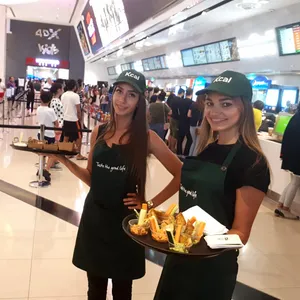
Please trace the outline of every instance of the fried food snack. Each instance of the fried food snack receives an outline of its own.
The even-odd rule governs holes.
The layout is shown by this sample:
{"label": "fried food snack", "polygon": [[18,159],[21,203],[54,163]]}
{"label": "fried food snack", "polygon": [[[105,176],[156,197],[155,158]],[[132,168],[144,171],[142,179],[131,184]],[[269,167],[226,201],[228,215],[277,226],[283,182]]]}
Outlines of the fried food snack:
{"label": "fried food snack", "polygon": [[132,234],[140,236],[144,236],[148,234],[148,228],[144,226],[142,226],[135,224],[137,225],[134,225],[130,226],[130,230]]}
{"label": "fried food snack", "polygon": [[152,238],[156,241],[160,243],[167,243],[168,241],[168,240],[166,232],[167,231],[161,230],[157,232],[151,232]]}
{"label": "fried food snack", "polygon": [[186,221],[182,213],[179,213],[176,217],[176,224],[177,226],[182,225],[182,226],[186,225]]}

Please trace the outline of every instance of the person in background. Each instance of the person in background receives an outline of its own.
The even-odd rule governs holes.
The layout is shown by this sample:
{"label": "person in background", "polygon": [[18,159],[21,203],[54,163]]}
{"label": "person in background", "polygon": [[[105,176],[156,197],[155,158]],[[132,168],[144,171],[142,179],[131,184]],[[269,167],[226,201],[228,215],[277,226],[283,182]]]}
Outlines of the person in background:
{"label": "person in background", "polygon": [[51,88],[50,91],[51,92],[53,96],[50,105],[50,109],[51,107],[54,111],[56,115],[58,120],[59,126],[61,129],[63,126],[64,116],[64,112],[63,105],[60,99],[60,98],[63,93],[63,89],[62,84],[58,83],[54,83]]}
{"label": "person in background", "polygon": [[174,93],[174,92],[171,91],[166,102],[169,107],[171,108],[172,104],[172,100],[175,96],[176,97]]}
{"label": "person in background", "polygon": [[1,77],[0,80],[0,102],[1,102],[3,101],[6,89],[6,87],[4,83],[3,84]]}
{"label": "person in background", "polygon": [[80,100],[81,108],[83,108],[84,92],[83,80],[82,79],[78,79],[77,82],[77,88],[78,86],[77,92],[79,96]]}
{"label": "person in background", "polygon": [[166,94],[167,93],[163,92],[158,95],[157,101],[155,103],[151,103],[149,107],[149,115],[150,121],[149,123],[150,129],[157,133],[159,137],[163,140],[164,140],[166,128],[165,127],[166,122],[167,124],[168,115],[170,111],[170,108],[164,103],[163,103],[165,100]]}
{"label": "person in background", "polygon": [[[130,70],[134,77],[126,76],[128,71],[121,73],[117,80],[113,94],[111,120],[107,124],[94,127],[91,137],[91,148],[87,167],[83,168],[64,157],[58,157],[63,164],[76,176],[90,187],[90,191],[87,196],[80,223],[72,264],[87,272],[88,282],[88,300],[106,300],[108,280],[112,280],[112,294],[114,300],[132,300],[132,281],[143,277],[145,273],[145,249],[139,245],[126,235],[122,228],[122,222],[124,218],[133,213],[133,209],[141,209],[142,203],[147,203],[149,208],[158,206],[177,192],[179,188],[181,162],[167,147],[155,133],[147,128],[145,100],[143,95],[146,88],[144,75],[134,70]],[[172,180],[158,195],[146,202],[145,193],[145,187],[147,175],[147,157],[152,153],[172,175]]]}
{"label": "person in background", "polygon": [[[190,151],[190,148],[193,142],[193,140],[190,131],[190,120],[188,116],[188,113],[193,102],[192,100],[193,94],[193,89],[189,88],[186,91],[186,98],[184,99],[180,99],[178,102],[179,119],[178,132],[177,151],[177,155],[181,155],[188,156]],[[186,137],[186,144],[183,152],[183,144]]]}
{"label": "person in background", "polygon": [[[216,78],[209,87],[201,91],[205,98],[205,105],[204,116],[200,131],[201,138],[197,147],[197,157],[188,157],[184,162],[181,173],[181,182],[179,194],[179,201],[180,213],[197,205],[222,224],[229,230],[228,234],[236,234],[245,245],[248,241],[253,223],[270,184],[270,174],[267,160],[262,151],[255,129],[252,105],[252,87],[250,82],[244,74],[232,71],[226,71]],[[169,254],[166,259],[154,300],[231,300],[236,283],[238,268],[238,251],[230,250],[220,255],[206,259],[200,257],[185,255]]]}
{"label": "person in background", "polygon": [[266,113],[265,118],[262,122],[262,124],[260,128],[259,127],[259,131],[264,132],[268,132],[268,129],[269,127],[274,128],[276,120],[276,116],[274,114],[270,113]]}
{"label": "person in background", "polygon": [[42,87],[40,80],[36,79],[33,84],[35,95],[35,101],[39,101],[40,99],[40,95]]}
{"label": "person in background", "polygon": [[100,102],[100,106],[102,111],[105,113],[109,112],[109,106],[108,108],[109,102],[108,89],[105,87],[103,87],[101,92],[102,94],[99,100]]}
{"label": "person in background", "polygon": [[197,100],[191,104],[190,108],[188,112],[188,118],[190,118],[190,132],[192,139],[192,144],[190,149],[189,156],[193,156],[194,155],[197,141],[197,130],[200,126],[203,118],[204,102],[204,99],[202,95],[200,95],[197,91],[196,96],[197,94]]}
{"label": "person in background", "polygon": [[[37,112],[37,118],[39,125],[44,125],[47,127],[53,127],[58,128],[59,126],[57,117],[53,109],[49,107],[50,102],[52,98],[52,93],[43,91],[41,94],[41,105],[38,107]],[[50,182],[51,180],[50,168],[54,165],[55,161],[56,160],[50,157],[49,157],[47,161],[46,167],[43,172],[43,176],[45,177],[46,181]],[[55,142],[55,135],[60,133],[53,130],[45,130],[44,139],[49,144],[54,144]],[[40,131],[38,134],[38,139],[41,140]]]}
{"label": "person in background", "polygon": [[264,102],[260,100],[258,100],[253,103],[253,108],[254,118],[256,130],[258,132],[262,124],[262,112],[264,108]]}
{"label": "person in background", "polygon": [[46,82],[42,88],[43,91],[50,91],[51,87],[53,83],[52,79],[49,77]]}
{"label": "person in background", "polygon": [[300,139],[298,138],[300,135],[300,106],[298,105],[297,111],[288,124],[283,137],[282,144],[281,152],[282,164],[282,169],[290,172],[291,180],[287,187],[284,190],[280,198],[278,207],[275,211],[275,215],[281,217],[295,220],[299,220],[299,215],[295,214],[291,212],[291,207],[297,193],[300,187]]}
{"label": "person in background", "polygon": [[147,99],[149,104],[150,104],[150,100],[153,95],[154,91],[153,87],[148,87],[147,91],[148,89],[148,98]]}
{"label": "person in background", "polygon": [[160,89],[157,87],[155,87],[154,90],[154,92],[150,99],[150,103],[149,101],[150,105],[151,103],[155,103],[157,99],[160,92]]}
{"label": "person in background", "polygon": [[13,76],[10,76],[6,87],[9,88],[16,88],[15,80]]}
{"label": "person in background", "polygon": [[170,106],[172,114],[171,113],[170,125],[170,129],[169,146],[170,150],[175,153],[177,152],[176,149],[178,136],[179,122],[179,103],[184,95],[185,92],[181,87],[178,91],[178,95],[173,97],[171,102],[171,106]]}
{"label": "person in background", "polygon": [[7,86],[6,84],[7,89],[13,89],[12,93],[10,97],[8,97],[8,110],[11,111],[14,109],[14,103],[16,91],[17,86],[16,85],[15,80],[13,76],[10,76],[8,81]]}
{"label": "person in background", "polygon": [[31,116],[29,115],[33,113],[34,106],[35,94],[35,92],[34,87],[32,81],[30,80],[27,85],[27,91],[28,89],[27,98],[27,116]]}
{"label": "person in background", "polygon": [[78,160],[86,160],[88,159],[81,154],[82,138],[82,133],[78,131],[82,129],[81,122],[82,115],[81,113],[80,100],[79,95],[75,92],[77,88],[76,80],[69,80],[67,84],[67,91],[62,95],[61,99],[64,109],[64,121],[63,128],[64,142],[76,142],[78,149],[79,153],[76,158]]}

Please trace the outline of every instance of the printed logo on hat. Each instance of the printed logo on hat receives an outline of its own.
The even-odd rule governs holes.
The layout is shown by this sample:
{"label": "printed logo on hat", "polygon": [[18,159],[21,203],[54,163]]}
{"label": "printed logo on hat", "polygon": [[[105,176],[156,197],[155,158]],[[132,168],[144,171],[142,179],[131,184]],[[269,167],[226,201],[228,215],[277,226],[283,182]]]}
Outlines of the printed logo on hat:
{"label": "printed logo on hat", "polygon": [[224,77],[220,76],[216,78],[213,82],[213,83],[218,82],[230,83],[232,79],[232,77]]}
{"label": "printed logo on hat", "polygon": [[125,77],[131,77],[137,80],[141,79],[140,78],[140,76],[138,76],[135,74],[129,71],[130,72],[126,72],[125,75]]}

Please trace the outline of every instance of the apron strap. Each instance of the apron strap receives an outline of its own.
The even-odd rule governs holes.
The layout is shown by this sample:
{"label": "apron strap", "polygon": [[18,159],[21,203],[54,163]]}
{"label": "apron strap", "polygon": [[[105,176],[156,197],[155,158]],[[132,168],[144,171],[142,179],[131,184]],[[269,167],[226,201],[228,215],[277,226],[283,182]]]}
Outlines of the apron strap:
{"label": "apron strap", "polygon": [[222,165],[221,170],[223,171],[227,171],[228,166],[229,166],[237,153],[240,149],[241,147],[241,143],[239,142],[237,142],[233,147],[226,158],[223,164]]}

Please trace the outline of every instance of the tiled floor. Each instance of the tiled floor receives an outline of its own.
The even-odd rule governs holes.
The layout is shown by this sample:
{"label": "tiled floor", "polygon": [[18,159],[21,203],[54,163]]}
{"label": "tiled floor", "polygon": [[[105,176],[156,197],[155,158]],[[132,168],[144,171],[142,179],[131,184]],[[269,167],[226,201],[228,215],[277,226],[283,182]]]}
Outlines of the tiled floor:
{"label": "tiled floor", "polygon": [[[71,262],[73,248],[78,227],[72,225],[23,202],[0,192],[0,299],[71,300],[81,300],[85,299],[87,283],[85,273],[75,268]],[[240,266],[238,280],[243,283],[285,300],[295,300],[300,298],[300,222],[291,221],[275,218],[272,213],[273,203],[268,201],[261,207],[253,228],[251,239],[247,245],[241,252],[239,262]],[[77,211],[81,212],[88,188],[65,169],[61,172],[53,172],[53,182],[50,187],[37,190],[29,187],[28,182],[35,179],[37,157],[33,154],[14,151],[8,146],[14,136],[19,136],[19,131],[12,129],[10,133],[4,133],[4,141],[0,141],[0,179],[42,196]],[[134,283],[134,300],[148,300],[152,299],[162,267],[147,261],[147,275]],[[147,194],[149,198],[162,188],[170,178],[169,174],[154,158],[150,158]],[[177,200],[175,195],[168,203]],[[24,133],[25,137],[35,133]],[[0,129],[0,138],[3,130]],[[108,298],[112,299],[109,292]]]}

